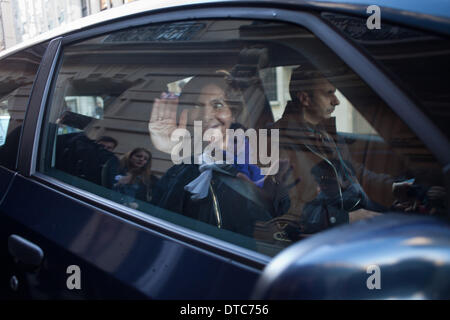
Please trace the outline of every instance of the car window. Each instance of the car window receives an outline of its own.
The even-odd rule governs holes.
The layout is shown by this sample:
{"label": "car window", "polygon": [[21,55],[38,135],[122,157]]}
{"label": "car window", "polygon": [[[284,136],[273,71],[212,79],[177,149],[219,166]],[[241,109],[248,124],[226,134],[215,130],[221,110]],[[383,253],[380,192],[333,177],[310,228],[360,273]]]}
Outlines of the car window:
{"label": "car window", "polygon": [[440,215],[445,212],[445,191],[440,173],[441,168],[427,148],[373,91],[323,43],[306,29],[294,25],[264,21],[228,20],[189,21],[148,25],[107,34],[64,47],[51,91],[41,138],[38,171],[127,207],[225,241],[271,256],[293,243],[330,228],[394,211],[406,214]]}
{"label": "car window", "polygon": [[0,61],[0,164],[11,169],[15,168],[21,129],[33,84],[40,62],[46,47],[46,43],[19,52],[6,57]]}
{"label": "car window", "polygon": [[450,102],[448,81],[445,80],[450,69],[450,41],[448,37],[438,35],[423,31],[413,29],[383,21],[381,29],[368,30],[366,24],[366,19],[339,14],[324,12],[321,17],[336,27],[384,68],[389,74],[394,79],[399,83],[419,102],[422,109],[446,135],[450,137],[450,130],[448,130],[448,124],[450,120]]}

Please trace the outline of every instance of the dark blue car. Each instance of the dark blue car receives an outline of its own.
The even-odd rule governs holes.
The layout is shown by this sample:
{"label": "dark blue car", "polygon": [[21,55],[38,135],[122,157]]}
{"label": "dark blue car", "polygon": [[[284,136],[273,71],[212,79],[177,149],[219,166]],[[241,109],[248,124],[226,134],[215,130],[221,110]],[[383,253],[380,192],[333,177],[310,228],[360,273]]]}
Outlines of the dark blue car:
{"label": "dark blue car", "polygon": [[445,1],[188,1],[181,0],[169,6],[141,1],[85,18],[63,31],[54,32],[0,53],[0,299],[450,299],[450,231],[449,220],[450,152],[449,136],[450,110],[450,5]]}

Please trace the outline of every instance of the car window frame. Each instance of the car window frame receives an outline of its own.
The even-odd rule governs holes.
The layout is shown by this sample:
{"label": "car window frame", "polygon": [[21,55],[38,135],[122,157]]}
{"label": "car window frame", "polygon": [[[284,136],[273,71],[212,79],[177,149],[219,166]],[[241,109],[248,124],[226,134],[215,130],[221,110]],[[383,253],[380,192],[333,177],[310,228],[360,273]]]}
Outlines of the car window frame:
{"label": "car window frame", "polygon": [[[356,47],[328,25],[318,16],[310,12],[276,8],[274,3],[274,7],[253,7],[249,6],[235,7],[220,5],[203,8],[194,7],[176,8],[145,12],[137,16],[125,17],[121,20],[83,30],[56,38],[51,41],[43,58],[36,79],[37,83],[31,94],[29,108],[23,132],[23,139],[19,149],[20,156],[18,166],[20,174],[25,176],[76,199],[98,208],[108,211],[130,223],[134,223],[166,236],[227,259],[231,259],[244,265],[262,269],[273,259],[262,254],[186,228],[137,211],[68,184],[36,171],[39,143],[45,110],[50,107],[48,104],[50,88],[57,78],[57,67],[61,61],[63,48],[68,45],[94,37],[128,28],[151,24],[203,19],[229,19],[268,20],[293,24],[307,29],[317,37],[341,59],[409,126],[424,121],[413,131],[425,144],[444,166],[450,161],[450,155],[442,153],[442,145],[449,145],[429,120],[425,119],[419,108],[380,70]],[[379,93],[384,91],[388,92],[384,96]]]}
{"label": "car window frame", "polygon": [[31,100],[32,94],[37,82],[38,75],[42,65],[42,61],[43,61],[48,48],[49,42],[51,41],[44,41],[33,44],[27,47],[22,48],[19,50],[13,50],[3,55],[0,55],[0,61],[6,60],[20,53],[23,53],[28,51],[32,51],[39,47],[43,47],[44,51],[42,55],[41,59],[35,74],[34,75],[33,83],[31,85],[30,93],[27,99],[24,118],[22,127],[20,130],[18,143],[17,147],[17,151],[14,157],[14,168],[8,168],[4,165],[0,165],[1,168],[8,170],[12,172],[16,172],[19,171],[19,163],[22,140],[23,138],[24,128],[26,121],[26,117],[29,112],[31,104]]}

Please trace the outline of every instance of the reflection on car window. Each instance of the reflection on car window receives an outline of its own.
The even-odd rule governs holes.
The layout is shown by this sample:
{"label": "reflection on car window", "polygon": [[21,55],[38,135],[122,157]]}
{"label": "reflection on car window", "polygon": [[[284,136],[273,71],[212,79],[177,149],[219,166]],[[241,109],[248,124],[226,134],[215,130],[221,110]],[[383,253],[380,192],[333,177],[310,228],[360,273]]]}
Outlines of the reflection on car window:
{"label": "reflection on car window", "polygon": [[446,75],[446,70],[450,70],[450,42],[448,37],[433,34],[420,30],[416,30],[405,27],[384,22],[381,29],[367,30],[366,19],[339,14],[324,12],[322,17],[340,30],[350,39],[381,65],[391,76],[405,87],[410,95],[420,102],[419,106],[448,137],[450,136],[448,125],[450,117],[450,100],[447,81],[443,79]]}
{"label": "reflection on car window", "polygon": [[32,87],[39,65],[47,44],[45,43],[30,48],[11,55],[0,61],[0,165],[4,166],[10,169],[14,169],[16,161],[21,130]]}
{"label": "reflection on car window", "polygon": [[[287,103],[291,99],[289,91],[289,82],[292,72],[297,66],[285,66],[281,67],[260,69],[260,75],[267,99],[269,100],[273,115],[275,121],[279,120],[282,116]],[[374,128],[370,124],[342,93],[336,88],[336,97],[340,100],[339,108],[336,108],[332,115],[336,118],[336,130],[343,133],[356,134],[376,135],[379,136]]]}
{"label": "reflection on car window", "polygon": [[308,31],[296,26],[271,22],[239,20],[204,20],[152,25],[113,33],[65,47],[47,111],[38,171],[124,206],[222,240],[271,256],[293,243],[327,229],[395,211],[405,214],[442,215],[445,211],[446,190],[441,179],[440,166],[421,142],[365,83],[322,43]]}

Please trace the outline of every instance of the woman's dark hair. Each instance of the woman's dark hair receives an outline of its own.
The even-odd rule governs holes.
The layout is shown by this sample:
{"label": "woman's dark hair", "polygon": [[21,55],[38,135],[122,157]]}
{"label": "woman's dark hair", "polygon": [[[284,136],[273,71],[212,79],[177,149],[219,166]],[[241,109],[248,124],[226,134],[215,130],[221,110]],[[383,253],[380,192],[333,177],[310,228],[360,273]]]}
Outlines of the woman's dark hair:
{"label": "woman's dark hair", "polygon": [[[141,178],[142,182],[148,186],[150,185],[151,170],[152,156],[151,152],[144,148],[136,148],[130,151],[123,155],[120,161],[120,169],[126,169],[130,174],[131,172],[132,178],[131,183],[135,183],[135,182],[138,177]],[[131,157],[138,152],[143,152],[148,154],[149,158],[146,164],[141,168],[133,168],[131,164]]]}
{"label": "woman's dark hair", "polygon": [[242,92],[238,86],[237,81],[234,80],[230,73],[224,70],[220,70],[212,74],[194,76],[183,88],[179,102],[180,107],[179,110],[179,115],[185,109],[190,109],[194,107],[201,93],[202,88],[208,85],[215,85],[224,90],[225,96],[225,101],[230,108],[235,118],[243,111],[244,103]]}

